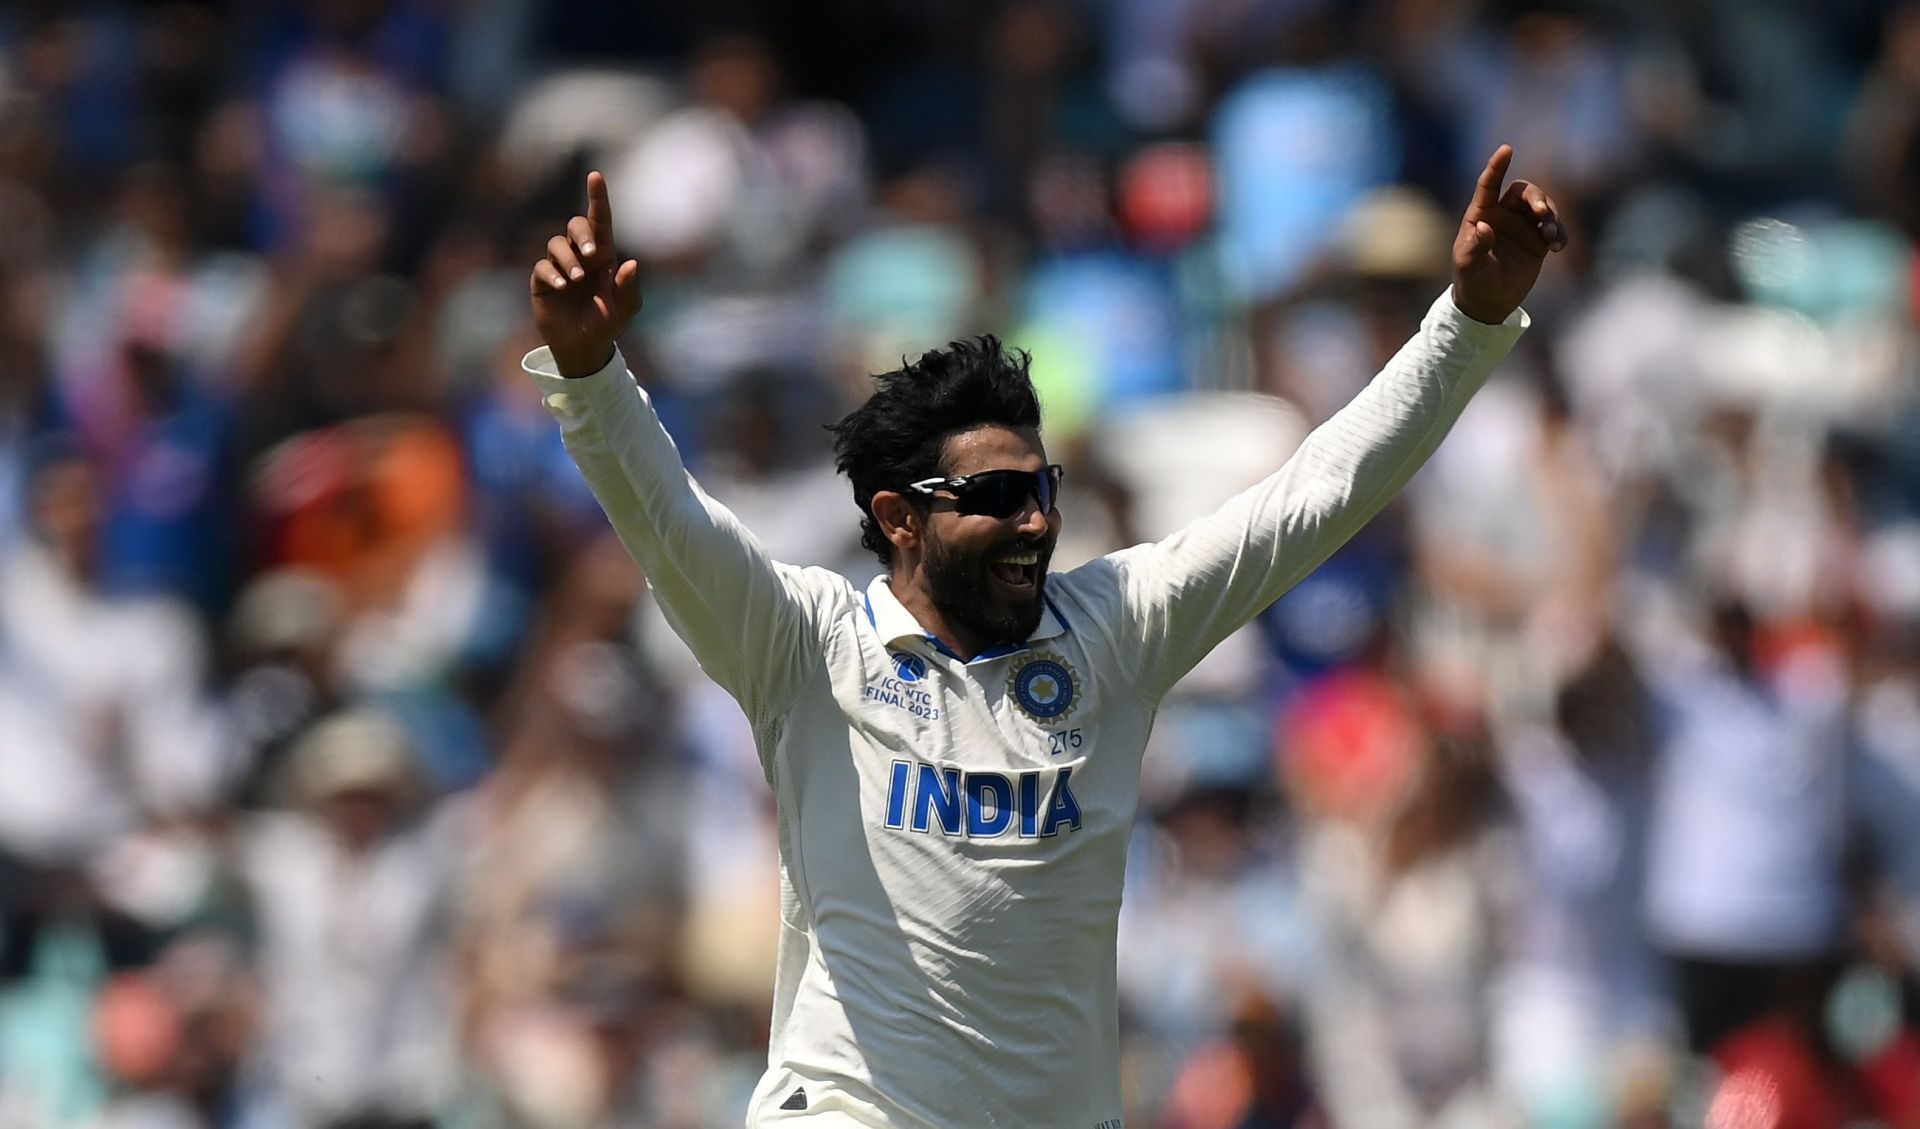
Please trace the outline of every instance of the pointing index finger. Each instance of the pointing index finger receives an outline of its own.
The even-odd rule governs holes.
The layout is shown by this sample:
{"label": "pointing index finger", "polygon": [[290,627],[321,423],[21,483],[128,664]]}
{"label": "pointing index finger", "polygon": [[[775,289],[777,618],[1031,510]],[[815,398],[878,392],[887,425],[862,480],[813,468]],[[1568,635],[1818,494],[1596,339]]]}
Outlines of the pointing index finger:
{"label": "pointing index finger", "polygon": [[1503,144],[1495,150],[1477,181],[1471,205],[1477,209],[1490,209],[1496,205],[1500,197],[1505,176],[1511,163],[1513,151],[1511,146]]}
{"label": "pointing index finger", "polygon": [[587,183],[588,195],[587,217],[596,243],[610,248],[613,244],[612,209],[605,178],[599,171],[588,173]]}

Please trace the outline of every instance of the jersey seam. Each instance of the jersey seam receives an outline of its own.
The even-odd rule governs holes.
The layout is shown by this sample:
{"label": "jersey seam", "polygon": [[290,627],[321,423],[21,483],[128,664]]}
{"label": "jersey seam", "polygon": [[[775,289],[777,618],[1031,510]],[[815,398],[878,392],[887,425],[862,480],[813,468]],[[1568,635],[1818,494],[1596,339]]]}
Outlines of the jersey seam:
{"label": "jersey seam", "polygon": [[[751,713],[750,720],[756,724],[778,725],[804,699],[806,690],[828,669],[826,655],[828,647],[840,629],[838,614],[824,621],[828,630],[821,632],[822,621],[814,615],[815,605],[811,599],[796,599],[795,602],[804,633],[812,638],[814,646],[807,648],[804,677],[794,680],[786,701],[777,701],[769,695]],[[777,576],[784,570],[792,571],[802,583],[797,587],[804,591],[808,569],[769,559],[768,563]],[[778,582],[789,594],[795,594],[796,588],[787,585],[783,579]]]}
{"label": "jersey seam", "polygon": [[[779,736],[791,707],[769,722],[772,741],[768,763],[779,768],[779,783],[774,790],[789,830],[790,844],[783,843],[781,847],[791,846],[792,857],[787,860],[788,869],[795,879],[797,897],[805,911],[805,922],[810,950],[814,942],[812,911],[811,886],[800,844],[801,831],[797,798],[790,787],[791,773],[786,771],[787,750],[780,743]],[[810,688],[815,680],[827,676],[828,667],[823,658],[843,628],[842,617],[836,617],[833,628],[819,639],[823,659],[812,676],[802,684],[801,691]]]}
{"label": "jersey seam", "polygon": [[[1148,702],[1150,712],[1156,709],[1165,692],[1151,693],[1142,678],[1141,672],[1128,670],[1124,663],[1119,665],[1128,689]],[[1089,615],[1082,617],[1093,623],[1110,654],[1118,656],[1127,653],[1106,617]],[[1124,611],[1128,606],[1124,590],[1123,566],[1116,565],[1108,558],[1109,565],[1113,570],[1115,582],[1114,591],[1118,605]],[[1064,635],[1073,633],[1070,628]],[[1097,667],[1102,664],[1089,664]]]}

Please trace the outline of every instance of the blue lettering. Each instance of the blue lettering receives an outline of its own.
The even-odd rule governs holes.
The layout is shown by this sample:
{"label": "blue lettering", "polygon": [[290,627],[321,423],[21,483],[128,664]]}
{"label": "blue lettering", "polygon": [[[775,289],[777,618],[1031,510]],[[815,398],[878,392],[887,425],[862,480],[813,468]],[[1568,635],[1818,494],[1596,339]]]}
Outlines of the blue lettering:
{"label": "blue lettering", "polygon": [[973,837],[995,837],[1007,831],[1011,825],[1014,813],[1014,797],[1012,783],[999,773],[968,773],[967,782],[967,834]]}
{"label": "blue lettering", "polygon": [[885,811],[886,828],[973,838],[994,838],[1013,831],[1018,817],[1017,834],[1024,839],[1052,837],[1062,829],[1078,830],[1083,824],[1083,812],[1070,784],[1073,767],[1062,767],[1042,798],[1042,771],[1025,771],[1014,777],[999,772],[964,772],[956,767],[942,767],[896,759],[890,764]]}
{"label": "blue lettering", "polygon": [[1041,830],[1041,837],[1055,835],[1063,824],[1077,830],[1081,827],[1082,817],[1080,808],[1070,788],[1071,767],[1062,766],[1056,783]]}
{"label": "blue lettering", "polygon": [[960,835],[962,824],[962,772],[957,768],[936,769],[932,765],[920,764],[917,776],[915,801],[911,829],[917,832],[928,832],[930,823],[930,812],[937,812],[942,833],[949,835]]}
{"label": "blue lettering", "polygon": [[895,707],[915,716],[930,720],[939,720],[942,712],[934,706],[931,692],[914,688],[895,679],[881,679],[878,684],[870,684],[864,688],[863,693],[865,700]]}
{"label": "blue lettering", "polygon": [[1039,814],[1038,791],[1039,773],[1030,771],[1021,774],[1019,778],[1019,802],[1020,824],[1019,835],[1024,838],[1036,838],[1038,833],[1037,828]]}
{"label": "blue lettering", "polygon": [[897,760],[892,763],[888,793],[885,826],[891,829],[901,829],[904,825],[905,810],[907,799],[908,783],[911,766],[908,762]]}

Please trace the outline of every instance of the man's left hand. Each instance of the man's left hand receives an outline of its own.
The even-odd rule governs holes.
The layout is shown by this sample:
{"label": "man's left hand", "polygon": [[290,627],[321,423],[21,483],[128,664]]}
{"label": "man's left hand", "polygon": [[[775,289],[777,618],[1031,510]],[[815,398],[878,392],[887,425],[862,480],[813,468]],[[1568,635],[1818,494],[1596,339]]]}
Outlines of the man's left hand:
{"label": "man's left hand", "polygon": [[1566,233],[1553,201],[1541,188],[1525,180],[1516,180],[1501,189],[1513,157],[1512,147],[1503,144],[1492,154],[1475,187],[1473,198],[1463,217],[1453,248],[1453,298],[1458,308],[1470,318],[1488,324],[1500,324],[1521,304],[1536,282],[1546,255],[1566,248]]}

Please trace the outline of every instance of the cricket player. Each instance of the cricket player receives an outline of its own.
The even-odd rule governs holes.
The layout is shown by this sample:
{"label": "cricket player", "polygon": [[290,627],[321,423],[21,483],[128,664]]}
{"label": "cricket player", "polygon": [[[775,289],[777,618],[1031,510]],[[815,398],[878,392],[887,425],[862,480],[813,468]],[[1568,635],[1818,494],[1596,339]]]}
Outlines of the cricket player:
{"label": "cricket player", "polygon": [[1161,698],[1205,653],[1310,572],[1386,504],[1428,456],[1528,322],[1519,305],[1565,234],[1550,197],[1524,180],[1503,186],[1513,152],[1502,145],[1481,174],[1453,245],[1453,282],[1390,364],[1268,478],[1162,543],[1138,545],[1054,576],[1047,566],[1063,520],[1055,505],[1062,469],[1049,460],[1026,360],[989,338],[955,343],[877,379],[871,399],[835,426],[837,466],[850,478],[865,541],[887,567],[864,591],[836,573],[771,561],[751,533],[692,479],[614,343],[641,305],[636,262],[617,257],[607,185],[599,172],[587,176],[588,209],[552,238],[530,278],[533,314],[545,345],[524,358],[580,467],[673,627],[748,716],[779,815],[781,931],[768,1063],[745,1118],[750,1127],[1122,1129],[1114,939],[1144,747]]}

